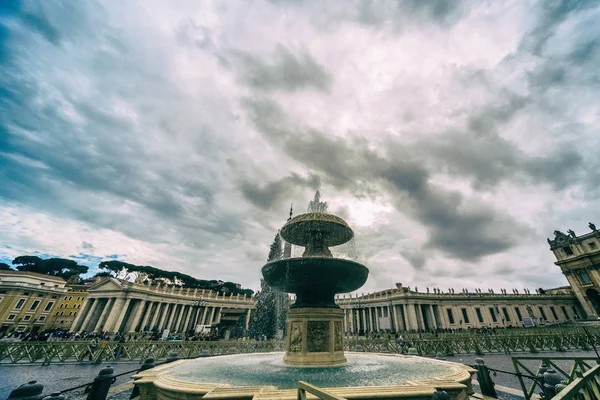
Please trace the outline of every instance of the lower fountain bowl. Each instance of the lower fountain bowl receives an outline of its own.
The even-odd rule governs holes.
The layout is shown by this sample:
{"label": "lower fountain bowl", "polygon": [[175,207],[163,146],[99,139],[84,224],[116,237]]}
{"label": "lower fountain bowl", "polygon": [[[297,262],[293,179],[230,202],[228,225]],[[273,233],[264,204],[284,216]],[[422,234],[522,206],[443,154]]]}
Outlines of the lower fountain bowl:
{"label": "lower fountain bowl", "polygon": [[265,353],[241,354],[184,360],[158,367],[134,376],[144,398],[168,399],[181,398],[222,398],[285,399],[296,400],[298,381],[305,381],[339,396],[365,399],[394,398],[430,400],[437,386],[446,390],[452,399],[463,398],[472,393],[471,376],[475,370],[465,365],[420,357],[374,353],[359,353],[347,352],[348,364],[336,367],[290,367],[283,364],[282,359],[283,353]]}
{"label": "lower fountain bowl", "polygon": [[302,257],[278,260],[268,263],[262,268],[262,273],[266,283],[277,290],[298,295],[295,307],[337,307],[333,299],[336,293],[348,293],[361,287],[367,280],[369,271],[364,265],[350,260],[326,257]]}

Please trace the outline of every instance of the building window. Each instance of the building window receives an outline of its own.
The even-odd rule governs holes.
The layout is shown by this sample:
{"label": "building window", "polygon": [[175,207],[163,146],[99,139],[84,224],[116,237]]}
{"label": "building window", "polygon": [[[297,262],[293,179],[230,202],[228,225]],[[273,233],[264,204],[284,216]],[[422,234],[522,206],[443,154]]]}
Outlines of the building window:
{"label": "building window", "polygon": [[523,318],[522,317],[521,311],[519,307],[515,307],[514,309],[517,315],[519,321],[522,321]]}
{"label": "building window", "polygon": [[40,294],[37,296],[42,298],[45,296],[42,294]]}
{"label": "building window", "polygon": [[493,322],[496,323],[497,321],[497,319],[494,308],[490,306],[489,311]]}
{"label": "building window", "polygon": [[553,316],[555,320],[558,320],[559,319],[554,307],[551,306],[550,309]]}
{"label": "building window", "polygon": [[58,296],[54,295],[50,297],[53,299],[57,299],[57,297]]}
{"label": "building window", "polygon": [[59,312],[55,312],[57,313],[54,315],[58,316],[59,314]]}
{"label": "building window", "polygon": [[583,271],[579,271],[578,274],[580,280],[583,285],[590,284],[591,284],[591,281],[587,272],[582,270]]}
{"label": "building window", "polygon": [[510,316],[506,307],[503,307],[502,309],[504,317],[506,321],[507,322],[511,322]]}
{"label": "building window", "polygon": [[38,318],[38,322],[44,322],[45,318],[46,318],[45,316],[41,316]]}
{"label": "building window", "polygon": [[19,299],[15,305],[14,309],[21,309],[26,301],[26,299],[22,298],[20,299]]}
{"label": "building window", "polygon": [[547,318],[544,310],[542,306],[539,306],[538,308],[542,316],[542,318],[543,320],[547,320]]}
{"label": "building window", "polygon": [[461,310],[464,322],[467,324],[469,324],[470,323],[466,308],[462,308]]}
{"label": "building window", "polygon": [[597,246],[595,242],[588,242],[588,244],[589,248],[593,250],[597,249]]}
{"label": "building window", "polygon": [[450,324],[454,324],[454,319],[452,309],[447,309],[447,313],[449,321]]}
{"label": "building window", "polygon": [[31,305],[29,309],[30,311],[33,310],[37,309],[38,305],[39,307],[40,302],[39,300],[35,300]]}
{"label": "building window", "polygon": [[25,315],[23,319],[23,321],[29,321],[31,318],[31,316],[29,315]]}
{"label": "building window", "polygon": [[566,306],[561,306],[561,309],[565,317],[565,319],[569,319],[569,316],[567,311],[565,307]]}
{"label": "building window", "polygon": [[567,256],[573,255],[574,254],[570,246],[566,246],[562,248],[564,249],[563,250]]}
{"label": "building window", "polygon": [[48,302],[45,307],[44,310],[46,312],[50,311],[52,308],[54,304],[54,302]]}
{"label": "building window", "polygon": [[77,314],[77,312],[75,312],[74,311],[73,316],[76,316]]}
{"label": "building window", "polygon": [[483,317],[481,311],[481,309],[480,308],[476,308],[476,314],[479,322],[482,323],[484,322]]}
{"label": "building window", "polygon": [[8,314],[7,320],[10,321],[14,320],[16,318],[16,314],[10,314],[9,316]]}

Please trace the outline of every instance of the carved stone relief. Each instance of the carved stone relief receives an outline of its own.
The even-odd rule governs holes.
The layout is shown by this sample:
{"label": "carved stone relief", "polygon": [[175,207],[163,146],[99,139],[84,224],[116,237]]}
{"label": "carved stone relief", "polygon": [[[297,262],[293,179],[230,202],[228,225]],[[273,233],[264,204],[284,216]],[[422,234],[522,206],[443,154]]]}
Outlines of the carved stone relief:
{"label": "carved stone relief", "polygon": [[343,336],[342,325],[342,321],[335,321],[334,324],[334,351],[343,351]]}
{"label": "carved stone relief", "polygon": [[289,352],[301,352],[302,336],[302,322],[294,322],[291,324],[290,341]]}
{"label": "carved stone relief", "polygon": [[307,352],[329,352],[329,321],[308,321],[307,334]]}

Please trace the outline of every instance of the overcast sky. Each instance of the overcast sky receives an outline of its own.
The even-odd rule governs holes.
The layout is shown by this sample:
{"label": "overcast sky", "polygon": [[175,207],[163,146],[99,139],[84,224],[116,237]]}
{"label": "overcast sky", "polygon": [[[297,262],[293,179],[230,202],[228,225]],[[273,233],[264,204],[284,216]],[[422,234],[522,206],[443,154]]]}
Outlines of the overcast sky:
{"label": "overcast sky", "polygon": [[419,288],[534,288],[566,285],[545,239],[556,229],[584,234],[589,221],[599,223],[600,145],[600,4],[590,1],[284,1],[111,0],[103,1],[2,1],[0,7],[0,262],[25,254],[71,258],[93,267],[105,258],[189,273],[197,278],[231,280],[256,289],[274,235],[285,222],[292,202],[296,213],[303,213],[317,188],[332,211],[346,219],[355,232],[358,259],[370,268],[369,282],[358,292],[389,288],[396,282]]}

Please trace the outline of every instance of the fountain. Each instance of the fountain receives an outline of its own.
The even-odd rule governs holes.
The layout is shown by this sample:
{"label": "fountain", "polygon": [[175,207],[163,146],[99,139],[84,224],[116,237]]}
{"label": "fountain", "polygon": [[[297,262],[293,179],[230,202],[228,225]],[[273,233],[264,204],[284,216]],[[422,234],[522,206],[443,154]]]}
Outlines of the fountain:
{"label": "fountain", "polygon": [[419,357],[392,354],[344,352],[344,312],[335,302],[335,294],[355,291],[366,282],[369,271],[365,266],[353,261],[333,257],[329,248],[346,243],[353,238],[353,231],[343,219],[326,212],[327,204],[320,202],[318,191],[307,212],[289,219],[279,232],[286,242],[305,248],[302,257],[284,258],[268,263],[261,269],[265,282],[277,290],[295,294],[296,298],[287,315],[287,336],[285,340],[285,353],[261,353],[228,355],[176,362],[140,373],[134,377],[140,388],[141,398],[156,400],[182,398],[205,398],[266,400],[271,399],[296,399],[298,380],[304,380],[321,387],[338,396],[356,399],[388,399],[393,398],[429,400],[437,386],[446,390],[452,399],[464,399],[473,392],[471,388],[471,375],[476,371],[464,365]]}
{"label": "fountain", "polygon": [[[329,248],[346,243],[353,238],[353,232],[344,220],[334,215],[319,211],[299,215],[291,219],[281,228],[280,235],[285,241],[292,244],[305,247],[302,257],[277,260],[263,266],[262,272],[266,283],[278,290],[296,295],[296,300],[288,312],[287,325],[288,336],[286,342],[285,364],[299,366],[332,366],[345,364],[347,361],[344,355],[344,313],[335,302],[335,294],[353,291],[361,287],[367,280],[368,270],[365,266],[350,260],[334,258]],[[324,209],[317,193],[313,202],[316,209]]]}

